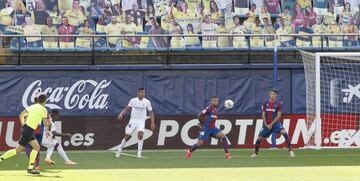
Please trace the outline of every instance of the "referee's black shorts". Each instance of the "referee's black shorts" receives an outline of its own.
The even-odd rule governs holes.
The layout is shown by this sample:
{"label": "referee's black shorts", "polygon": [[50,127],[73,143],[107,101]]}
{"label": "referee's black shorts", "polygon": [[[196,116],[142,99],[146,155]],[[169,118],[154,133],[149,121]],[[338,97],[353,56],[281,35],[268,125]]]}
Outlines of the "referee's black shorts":
{"label": "referee's black shorts", "polygon": [[36,138],[34,134],[34,129],[33,129],[27,125],[25,124],[22,128],[21,139],[20,137],[19,145],[20,145],[24,147],[26,147],[30,141],[35,140]]}

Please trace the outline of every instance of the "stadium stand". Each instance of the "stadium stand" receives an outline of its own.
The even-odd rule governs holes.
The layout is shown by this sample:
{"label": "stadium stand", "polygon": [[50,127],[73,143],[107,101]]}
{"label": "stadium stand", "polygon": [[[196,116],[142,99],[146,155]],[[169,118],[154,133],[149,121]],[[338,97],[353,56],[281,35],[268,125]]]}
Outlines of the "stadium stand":
{"label": "stadium stand", "polygon": [[[321,36],[309,37],[304,34],[348,34],[359,33],[360,17],[359,7],[360,3],[356,0],[331,0],[327,1],[315,0],[244,0],[178,0],[155,0],[89,1],[69,0],[59,1],[55,0],[51,1],[42,0],[30,1],[16,0],[12,1],[1,1],[0,18],[0,33],[6,35],[23,35],[23,38],[13,37],[10,45],[12,51],[72,51],[118,51],[133,50],[156,51],[169,50],[180,51],[184,50],[193,51],[205,50],[212,51],[232,51],[265,50],[276,45],[285,48],[298,46],[303,48],[316,47],[336,49],[345,47],[350,50],[360,49],[358,36]],[[251,34],[276,34],[280,35],[293,34],[300,34],[296,37],[290,36],[281,37],[251,36]],[[77,37],[73,36],[57,37],[30,37],[42,35],[52,36],[63,35],[85,35]],[[233,37],[202,36],[215,34],[238,35]],[[133,36],[128,35],[163,35],[167,35],[163,37]],[[103,37],[92,37],[92,35],[108,35]],[[177,35],[172,38],[168,35]]]}

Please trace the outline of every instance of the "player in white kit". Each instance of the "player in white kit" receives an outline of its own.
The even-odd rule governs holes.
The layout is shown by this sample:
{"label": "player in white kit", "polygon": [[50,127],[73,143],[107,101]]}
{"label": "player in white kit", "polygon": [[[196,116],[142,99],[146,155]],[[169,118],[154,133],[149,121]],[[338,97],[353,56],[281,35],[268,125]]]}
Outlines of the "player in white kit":
{"label": "player in white kit", "polygon": [[56,131],[55,126],[53,120],[58,120],[59,116],[59,110],[52,110],[50,118],[50,124],[48,129],[44,128],[43,138],[41,144],[43,146],[47,148],[47,153],[45,161],[48,164],[55,164],[55,162],[51,160],[51,156],[53,152],[54,149],[56,148],[59,154],[64,160],[66,165],[75,165],[76,163],[70,160],[67,156],[61,144],[56,141],[54,137],[56,136],[67,137],[71,138],[72,135],[68,133],[61,134]]}
{"label": "player in white kit", "polygon": [[138,97],[131,99],[129,103],[125,108],[118,116],[118,120],[123,120],[124,115],[131,109],[131,113],[130,120],[125,130],[125,136],[122,141],[116,153],[116,157],[120,157],[120,155],[127,142],[132,136],[135,132],[137,132],[138,142],[138,148],[137,157],[139,158],[143,157],[141,155],[143,144],[143,138],[145,126],[145,124],[147,117],[147,112],[149,112],[151,123],[151,124],[150,128],[153,132],[156,128],[154,120],[154,115],[152,109],[151,104],[149,100],[145,98],[145,89],[143,88],[139,88],[137,94]]}

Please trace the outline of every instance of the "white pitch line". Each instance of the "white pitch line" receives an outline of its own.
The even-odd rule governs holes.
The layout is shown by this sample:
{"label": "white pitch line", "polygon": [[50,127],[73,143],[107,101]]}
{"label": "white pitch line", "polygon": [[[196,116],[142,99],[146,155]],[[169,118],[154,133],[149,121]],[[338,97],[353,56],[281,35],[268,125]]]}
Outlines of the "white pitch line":
{"label": "white pitch line", "polygon": [[[121,153],[121,155],[123,155],[131,157],[138,158],[137,155],[134,155],[125,153]],[[149,158],[147,157],[143,157],[143,156],[140,158]]]}
{"label": "white pitch line", "polygon": [[[131,157],[138,158],[137,155],[130,154],[124,153],[119,153],[122,155]],[[140,158],[147,158],[149,157],[145,157],[143,156]],[[115,153],[117,152],[112,152]]]}

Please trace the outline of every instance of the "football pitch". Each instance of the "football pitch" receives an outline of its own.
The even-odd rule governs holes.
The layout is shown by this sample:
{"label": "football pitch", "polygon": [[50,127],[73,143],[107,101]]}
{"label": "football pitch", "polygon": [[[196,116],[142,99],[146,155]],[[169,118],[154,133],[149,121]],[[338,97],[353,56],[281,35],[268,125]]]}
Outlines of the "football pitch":
{"label": "football pitch", "polygon": [[[334,149],[312,150],[295,150],[296,158],[290,158],[287,150],[261,150],[258,158],[249,158],[253,150],[237,149],[230,150],[234,159],[228,160],[223,157],[223,151],[219,149],[205,150],[200,149],[193,153],[193,158],[187,160],[185,157],[185,150],[146,150],[142,153],[145,158],[139,159],[135,157],[137,151],[125,151],[123,155],[119,158],[115,158],[114,153],[107,151],[74,151],[68,152],[69,158],[79,164],[74,166],[64,165],[62,160],[54,150],[53,159],[58,164],[54,165],[47,165],[43,162],[41,162],[42,175],[36,176],[28,175],[25,170],[27,166],[27,157],[23,154],[19,155],[14,158],[0,162],[0,181],[18,181],[22,180],[27,181],[55,180],[76,181],[117,181],[121,180],[148,181],[158,181],[162,180],[177,181],[189,181],[193,180],[202,181],[220,181],[238,180],[277,181],[282,180],[286,181],[299,180],[322,180],[331,181],[360,180],[360,154],[359,149]],[[42,150],[42,161],[46,155]]]}

